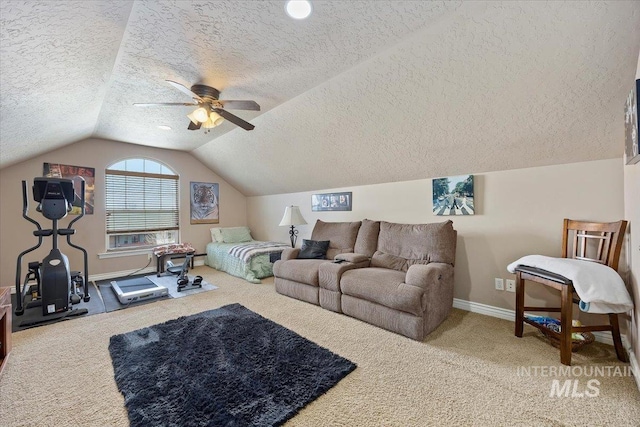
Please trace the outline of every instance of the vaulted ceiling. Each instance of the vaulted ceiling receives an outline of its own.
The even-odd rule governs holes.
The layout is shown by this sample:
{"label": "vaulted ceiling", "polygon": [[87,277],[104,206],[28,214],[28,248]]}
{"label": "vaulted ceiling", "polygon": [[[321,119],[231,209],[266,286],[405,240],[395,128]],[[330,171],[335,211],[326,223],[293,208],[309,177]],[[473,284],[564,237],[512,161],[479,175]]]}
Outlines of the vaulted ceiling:
{"label": "vaulted ceiling", "polygon": [[[640,1],[577,2],[312,1],[314,12],[308,20],[293,20],[284,13],[284,1],[135,1],[2,1],[0,7],[0,168],[80,140],[93,137],[190,152],[246,195],[263,195],[621,157],[624,143],[623,105],[634,80],[640,44]],[[166,83],[167,78],[189,86],[198,82],[221,89],[221,99],[253,99],[262,107],[260,112],[232,111],[257,127],[249,133],[227,122],[208,133],[187,130],[188,107],[138,108],[134,102],[190,102],[189,97]]]}

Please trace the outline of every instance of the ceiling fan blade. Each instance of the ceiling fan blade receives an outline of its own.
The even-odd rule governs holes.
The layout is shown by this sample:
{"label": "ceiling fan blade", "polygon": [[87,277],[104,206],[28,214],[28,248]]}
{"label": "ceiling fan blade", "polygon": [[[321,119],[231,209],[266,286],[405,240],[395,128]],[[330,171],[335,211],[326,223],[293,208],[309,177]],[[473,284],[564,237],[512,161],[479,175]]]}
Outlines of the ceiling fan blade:
{"label": "ceiling fan blade", "polygon": [[190,121],[189,123],[188,130],[196,130],[200,129],[202,124],[201,123],[195,124],[194,122]]}
{"label": "ceiling fan blade", "polygon": [[203,101],[202,98],[183,85],[174,81],[169,80],[165,80],[177,89],[188,95],[193,98],[201,102]]}
{"label": "ceiling fan blade", "polygon": [[224,108],[229,109],[245,110],[260,111],[260,107],[255,101],[247,100],[217,100]]}
{"label": "ceiling fan blade", "polygon": [[242,128],[248,131],[253,130],[255,126],[232,114],[225,110],[221,109],[214,109],[214,111],[224,118]]}
{"label": "ceiling fan blade", "polygon": [[132,105],[139,107],[154,107],[161,106],[159,107],[170,106],[198,106],[198,104],[190,103],[135,103]]}

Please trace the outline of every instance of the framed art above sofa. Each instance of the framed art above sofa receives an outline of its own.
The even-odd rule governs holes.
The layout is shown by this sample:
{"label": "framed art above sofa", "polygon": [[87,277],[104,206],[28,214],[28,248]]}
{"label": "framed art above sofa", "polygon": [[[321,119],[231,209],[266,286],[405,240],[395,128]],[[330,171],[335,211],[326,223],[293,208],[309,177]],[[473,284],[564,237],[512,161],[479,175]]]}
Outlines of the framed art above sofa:
{"label": "framed art above sofa", "polygon": [[352,192],[341,192],[339,193],[332,193],[316,194],[312,195],[312,211],[352,211]]}

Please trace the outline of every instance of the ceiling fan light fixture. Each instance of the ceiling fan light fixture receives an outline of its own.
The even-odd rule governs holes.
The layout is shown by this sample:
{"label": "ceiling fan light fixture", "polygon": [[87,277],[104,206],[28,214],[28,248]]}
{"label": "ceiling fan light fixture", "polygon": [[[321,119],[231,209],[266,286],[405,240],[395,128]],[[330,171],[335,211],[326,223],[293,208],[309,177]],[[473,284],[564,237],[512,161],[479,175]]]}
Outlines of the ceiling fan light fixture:
{"label": "ceiling fan light fixture", "polygon": [[202,124],[203,127],[209,129],[213,128],[221,124],[224,120],[221,116],[214,112],[212,112],[207,121]]}
{"label": "ceiling fan light fixture", "polygon": [[209,113],[208,108],[207,106],[201,105],[200,107],[195,110],[192,114],[194,119],[199,122],[203,123],[207,121],[209,117]]}
{"label": "ceiling fan light fixture", "polygon": [[200,122],[195,118],[194,113],[194,112],[191,113],[187,115],[187,116],[194,125],[198,125]]}
{"label": "ceiling fan light fixture", "polygon": [[215,127],[216,126],[221,125],[224,120],[224,118],[217,113],[215,112],[211,112],[209,116],[209,121],[213,122]]}
{"label": "ceiling fan light fixture", "polygon": [[227,111],[227,109],[238,110],[243,110],[260,111],[260,106],[255,101],[249,100],[219,100],[220,91],[215,88],[201,84],[193,84],[190,89],[183,85],[177,82],[167,80],[171,85],[192,98],[192,103],[181,102],[161,103],[136,103],[135,106],[144,107],[187,106],[196,108],[186,115],[191,120],[187,129],[192,131],[200,129],[205,124],[206,134],[212,128],[217,126],[224,122],[225,120],[247,131],[253,130],[255,126],[239,117]]}
{"label": "ceiling fan light fixture", "polygon": [[285,10],[288,15],[292,18],[300,20],[307,18],[311,14],[312,10],[311,3],[306,0],[289,0],[286,4]]}
{"label": "ceiling fan light fixture", "polygon": [[209,119],[203,123],[202,126],[203,127],[206,129],[210,129],[216,126],[212,120],[210,119]]}

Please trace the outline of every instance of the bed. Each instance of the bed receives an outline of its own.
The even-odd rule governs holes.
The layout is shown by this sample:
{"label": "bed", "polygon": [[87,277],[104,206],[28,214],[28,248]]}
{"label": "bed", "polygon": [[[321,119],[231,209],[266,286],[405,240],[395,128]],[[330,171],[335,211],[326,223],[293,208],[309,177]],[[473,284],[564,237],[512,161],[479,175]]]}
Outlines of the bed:
{"label": "bed", "polygon": [[[236,232],[224,233],[231,228],[212,229],[212,243],[207,243],[206,250],[207,254],[205,264],[213,268],[244,279],[252,283],[261,283],[260,279],[273,276],[273,265],[270,261],[270,254],[281,252],[290,245],[277,242],[264,242],[246,238],[251,235],[246,227],[234,227],[233,229],[246,229],[246,233],[240,237],[234,234]],[[213,230],[221,230],[225,236],[221,236]]]}

